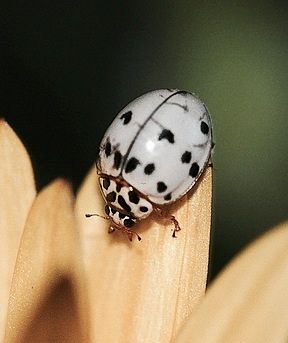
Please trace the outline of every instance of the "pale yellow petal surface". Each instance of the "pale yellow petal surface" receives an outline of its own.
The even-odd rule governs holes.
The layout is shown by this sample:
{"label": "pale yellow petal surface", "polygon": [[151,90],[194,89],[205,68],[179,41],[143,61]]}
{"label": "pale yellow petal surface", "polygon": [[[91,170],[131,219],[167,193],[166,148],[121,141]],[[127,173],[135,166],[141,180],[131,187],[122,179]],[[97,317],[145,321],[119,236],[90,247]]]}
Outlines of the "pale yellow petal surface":
{"label": "pale yellow petal surface", "polygon": [[8,321],[6,333],[6,342],[24,343],[73,342],[89,342],[82,327],[87,326],[86,320],[87,316],[84,292],[82,282],[84,281],[80,270],[81,253],[78,242],[73,212],[74,200],[69,187],[66,182],[59,180],[46,187],[36,198],[26,223],[18,255],[14,274],[9,302]]}
{"label": "pale yellow petal surface", "polygon": [[172,208],[171,212],[176,216],[182,229],[174,239],[171,235],[173,227],[169,222],[161,220],[155,216],[147,219],[135,228],[142,238],[141,243],[134,237],[133,242],[129,242],[126,236],[120,232],[107,233],[109,222],[98,217],[85,218],[85,213],[94,213],[103,214],[104,204],[99,189],[95,170],[91,171],[84,183],[78,195],[76,203],[76,212],[84,259],[92,321],[91,330],[92,342],[135,343],[147,342],[152,343],[169,342],[204,293],[205,289],[207,274],[211,217],[212,168],[208,168],[198,187],[189,197],[185,197]]}
{"label": "pale yellow petal surface", "polygon": [[34,178],[30,160],[23,145],[13,131],[5,121],[0,120],[0,276],[0,342],[3,342],[7,311],[9,292],[19,244],[24,225],[26,219],[35,195],[35,191]]}
{"label": "pale yellow petal surface", "polygon": [[179,333],[177,343],[195,342],[200,343],[241,343],[283,343],[288,341],[288,222],[266,234],[249,247],[227,267],[208,291],[203,301]]}

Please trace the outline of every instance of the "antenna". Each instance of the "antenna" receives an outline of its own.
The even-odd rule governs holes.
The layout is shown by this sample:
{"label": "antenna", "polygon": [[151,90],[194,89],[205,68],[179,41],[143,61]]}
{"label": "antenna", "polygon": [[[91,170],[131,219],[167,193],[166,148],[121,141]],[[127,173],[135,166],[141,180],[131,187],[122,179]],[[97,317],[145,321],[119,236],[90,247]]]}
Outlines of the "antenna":
{"label": "antenna", "polygon": [[96,216],[102,218],[106,220],[110,220],[111,219],[107,216],[103,216],[98,214],[85,214],[85,217],[90,218],[88,217]]}

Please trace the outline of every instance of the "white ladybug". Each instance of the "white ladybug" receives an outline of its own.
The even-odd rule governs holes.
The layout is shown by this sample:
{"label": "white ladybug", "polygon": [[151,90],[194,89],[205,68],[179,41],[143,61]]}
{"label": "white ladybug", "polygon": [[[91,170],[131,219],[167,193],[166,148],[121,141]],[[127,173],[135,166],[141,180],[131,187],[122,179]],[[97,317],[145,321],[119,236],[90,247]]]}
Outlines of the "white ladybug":
{"label": "white ladybug", "polygon": [[[204,103],[192,94],[186,91],[167,89],[161,89],[144,94],[130,103],[118,114],[109,127],[102,140],[97,165],[101,190],[106,203],[105,211],[111,222],[109,232],[120,230],[127,233],[130,241],[134,233],[140,238],[131,228],[139,221],[149,216],[153,210],[163,215],[164,205],[174,202],[182,197],[193,187],[208,164],[213,146],[211,121],[209,113]],[[174,222],[173,237],[181,229],[174,215],[165,216]]]}

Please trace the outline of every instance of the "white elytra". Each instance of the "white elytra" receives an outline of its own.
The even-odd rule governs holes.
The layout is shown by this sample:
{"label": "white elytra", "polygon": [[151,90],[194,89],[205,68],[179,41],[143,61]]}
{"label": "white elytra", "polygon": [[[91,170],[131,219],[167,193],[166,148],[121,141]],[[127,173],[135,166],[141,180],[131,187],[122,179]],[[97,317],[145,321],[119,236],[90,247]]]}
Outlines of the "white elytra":
{"label": "white elytra", "polygon": [[[100,173],[118,179],[123,179],[136,190],[144,195],[148,200],[157,205],[162,205],[171,203],[182,197],[193,187],[208,163],[213,145],[212,134],[212,126],[209,113],[205,104],[194,95],[185,91],[163,89],[147,93],[128,104],[116,117],[109,127],[104,136],[100,146],[98,166]],[[126,195],[125,200],[131,205]]]}

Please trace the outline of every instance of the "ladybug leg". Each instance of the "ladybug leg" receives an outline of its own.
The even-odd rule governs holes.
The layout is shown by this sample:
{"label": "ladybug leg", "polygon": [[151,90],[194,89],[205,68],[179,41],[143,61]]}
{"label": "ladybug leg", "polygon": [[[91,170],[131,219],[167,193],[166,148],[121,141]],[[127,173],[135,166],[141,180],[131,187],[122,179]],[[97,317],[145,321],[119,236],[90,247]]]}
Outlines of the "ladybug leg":
{"label": "ladybug leg", "polygon": [[98,156],[95,163],[96,171],[97,175],[100,176],[101,176],[101,168],[100,159]]}
{"label": "ladybug leg", "polygon": [[115,232],[115,228],[111,226],[110,226],[108,230],[108,234],[110,234],[114,232]]}
{"label": "ladybug leg", "polygon": [[[212,168],[213,170],[214,165],[212,160],[211,157],[208,161],[207,166],[208,168]],[[216,144],[214,142],[212,148],[213,150],[213,146]]]}
{"label": "ladybug leg", "polygon": [[180,231],[181,229],[181,228],[178,221],[175,217],[176,216],[170,215],[172,214],[167,213],[167,211],[162,208],[156,207],[155,210],[156,213],[162,218],[166,220],[170,220],[173,224],[174,225],[174,229],[172,235],[172,237],[176,238],[176,232]]}
{"label": "ladybug leg", "polygon": [[127,234],[128,239],[132,242],[133,235],[136,235],[139,242],[140,240],[141,242],[141,238],[136,232],[129,229],[125,227],[116,227],[114,228],[110,227],[109,230],[111,229],[113,230],[107,233],[111,233],[115,231],[116,229],[123,232],[123,233]]}
{"label": "ladybug leg", "polygon": [[140,240],[141,242],[141,238],[136,232],[124,227],[123,226],[120,230],[126,233],[129,240],[130,241],[132,241],[133,235],[136,235],[139,242]]}
{"label": "ladybug leg", "polygon": [[124,229],[123,232],[126,233],[128,238],[130,242],[132,242],[133,236],[133,232],[132,234],[131,230],[128,230]]}
{"label": "ladybug leg", "polygon": [[175,217],[176,216],[171,215],[169,219],[173,222],[174,226],[174,231],[173,229],[172,237],[176,238],[177,236],[176,237],[176,232],[180,231],[181,229],[180,225],[179,224],[179,223]]}

